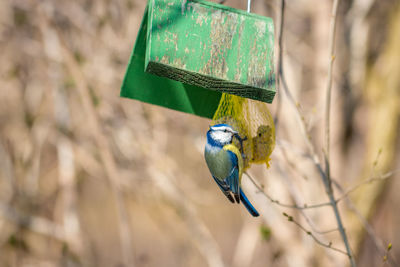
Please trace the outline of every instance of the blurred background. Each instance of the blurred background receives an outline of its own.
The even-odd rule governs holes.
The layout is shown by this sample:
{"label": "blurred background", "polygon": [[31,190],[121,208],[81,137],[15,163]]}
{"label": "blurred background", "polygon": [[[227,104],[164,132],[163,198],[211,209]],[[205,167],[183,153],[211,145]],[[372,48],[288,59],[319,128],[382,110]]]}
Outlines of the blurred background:
{"label": "blurred background", "polygon": [[[244,175],[244,189],[262,215],[253,219],[242,206],[232,205],[223,196],[210,176],[202,156],[209,120],[119,97],[119,90],[147,1],[131,0],[66,1],[2,0],[0,5],[0,266],[241,266],[347,266],[348,257],[328,247],[344,248],[331,207],[327,206],[311,209],[288,208],[281,205],[312,205],[328,201],[322,182],[310,158],[296,112],[283,91],[279,91],[270,109],[278,119],[276,148],[272,155],[271,167],[256,166],[249,171],[262,192]],[[342,196],[339,206],[349,240],[359,266],[399,266],[400,262],[400,178],[399,174],[400,54],[400,6],[398,0],[346,0],[339,3],[336,37],[336,53],[333,77],[331,136],[331,168],[336,198]],[[283,68],[289,88],[301,109],[318,156],[322,157],[325,94],[329,59],[329,26],[333,0],[294,0],[286,2],[283,32]],[[278,34],[281,3],[277,0],[253,0],[253,12],[273,18]],[[247,1],[227,0],[226,5],[246,10]],[[297,225],[284,216],[283,211],[294,219]],[[279,100],[282,108],[276,111]]]}

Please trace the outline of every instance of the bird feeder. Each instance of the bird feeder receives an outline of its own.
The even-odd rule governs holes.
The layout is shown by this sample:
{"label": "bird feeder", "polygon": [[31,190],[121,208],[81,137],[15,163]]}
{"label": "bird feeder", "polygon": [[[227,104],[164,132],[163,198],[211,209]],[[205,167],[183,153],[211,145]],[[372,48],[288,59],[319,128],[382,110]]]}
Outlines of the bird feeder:
{"label": "bird feeder", "polygon": [[275,77],[273,60],[274,36],[274,29],[272,19],[214,3],[201,0],[149,0],[147,6],[121,89],[121,96],[130,98],[205,117],[212,118],[223,92],[265,102],[271,103],[275,94]]}

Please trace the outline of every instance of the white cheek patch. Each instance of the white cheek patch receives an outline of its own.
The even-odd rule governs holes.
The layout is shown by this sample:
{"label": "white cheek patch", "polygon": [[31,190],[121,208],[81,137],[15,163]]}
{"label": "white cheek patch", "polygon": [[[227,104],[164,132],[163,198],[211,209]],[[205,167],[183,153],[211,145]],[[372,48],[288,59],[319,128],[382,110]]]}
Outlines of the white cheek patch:
{"label": "white cheek patch", "polygon": [[230,142],[232,135],[230,132],[216,131],[211,133],[211,137],[215,140],[221,143],[226,143]]}

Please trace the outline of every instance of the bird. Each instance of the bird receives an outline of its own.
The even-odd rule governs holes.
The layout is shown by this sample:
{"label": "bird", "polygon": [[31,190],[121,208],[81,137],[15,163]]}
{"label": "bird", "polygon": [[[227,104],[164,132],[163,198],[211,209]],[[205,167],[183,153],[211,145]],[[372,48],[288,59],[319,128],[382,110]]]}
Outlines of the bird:
{"label": "bird", "polygon": [[251,215],[255,217],[259,216],[258,212],[250,202],[241,188],[241,181],[243,169],[243,158],[239,149],[233,142],[233,138],[236,137],[241,144],[244,139],[240,137],[239,133],[233,129],[229,124],[217,124],[216,125],[210,126],[207,132],[207,142],[205,146],[204,155],[206,163],[213,178],[226,197],[233,203],[242,203]]}

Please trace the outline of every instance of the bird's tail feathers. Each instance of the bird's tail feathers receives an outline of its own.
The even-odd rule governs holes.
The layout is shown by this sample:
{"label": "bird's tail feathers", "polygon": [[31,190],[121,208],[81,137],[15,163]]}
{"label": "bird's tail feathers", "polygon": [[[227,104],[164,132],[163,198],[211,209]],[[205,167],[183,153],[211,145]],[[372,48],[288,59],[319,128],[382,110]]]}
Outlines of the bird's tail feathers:
{"label": "bird's tail feathers", "polygon": [[258,212],[250,202],[240,187],[240,199],[250,214],[254,217],[258,217],[259,215],[259,213]]}

